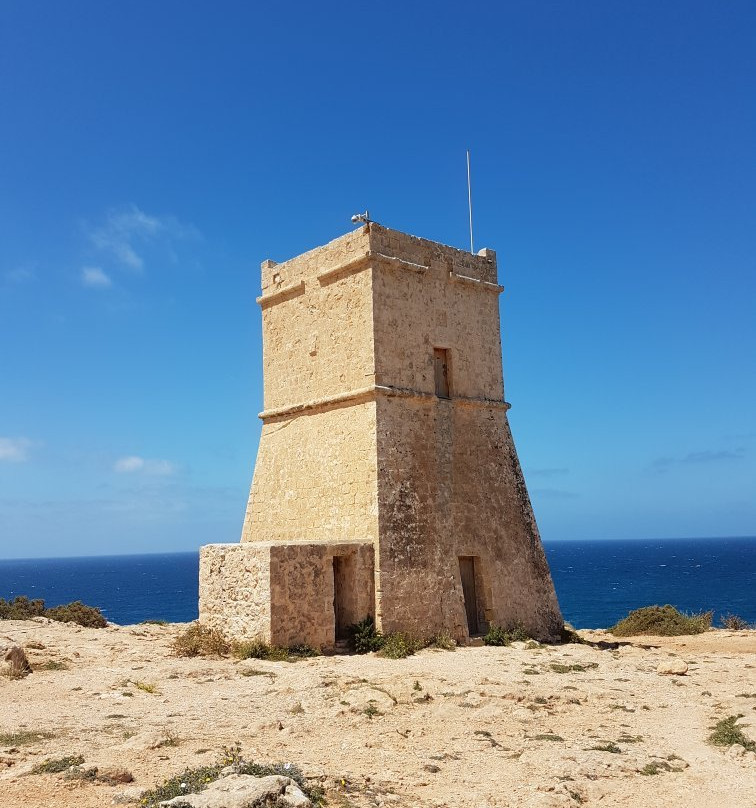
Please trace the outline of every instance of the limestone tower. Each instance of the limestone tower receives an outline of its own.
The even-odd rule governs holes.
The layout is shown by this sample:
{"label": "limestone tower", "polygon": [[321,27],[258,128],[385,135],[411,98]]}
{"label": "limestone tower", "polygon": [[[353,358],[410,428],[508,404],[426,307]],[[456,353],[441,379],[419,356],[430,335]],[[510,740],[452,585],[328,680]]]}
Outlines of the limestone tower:
{"label": "limestone tower", "polygon": [[461,643],[494,625],[508,626],[520,621],[535,638],[557,639],[563,622],[508,424],[502,374],[496,255],[490,249],[474,254],[371,224],[281,264],[266,260],[262,265],[264,404],[262,433],[240,544],[205,545],[200,554],[200,621],[237,638],[261,638],[281,647],[304,643],[327,650],[344,636],[349,625],[371,614],[384,632],[403,630],[425,638],[445,628]]}

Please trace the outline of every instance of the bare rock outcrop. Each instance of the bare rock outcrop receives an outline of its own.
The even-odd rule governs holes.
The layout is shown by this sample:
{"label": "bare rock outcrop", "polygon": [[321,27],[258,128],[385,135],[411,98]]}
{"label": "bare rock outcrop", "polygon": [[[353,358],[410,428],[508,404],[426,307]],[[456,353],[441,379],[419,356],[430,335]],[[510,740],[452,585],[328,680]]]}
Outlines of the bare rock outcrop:
{"label": "bare rock outcrop", "polygon": [[261,777],[239,774],[231,774],[209,785],[207,789],[197,794],[189,794],[161,802],[160,807],[165,808],[171,807],[176,808],[261,808],[272,805],[282,808],[310,808],[312,804],[292,778],[276,775]]}
{"label": "bare rock outcrop", "polygon": [[660,662],[657,667],[656,672],[661,675],[685,675],[688,670],[688,666],[686,662],[678,657],[674,657]]}

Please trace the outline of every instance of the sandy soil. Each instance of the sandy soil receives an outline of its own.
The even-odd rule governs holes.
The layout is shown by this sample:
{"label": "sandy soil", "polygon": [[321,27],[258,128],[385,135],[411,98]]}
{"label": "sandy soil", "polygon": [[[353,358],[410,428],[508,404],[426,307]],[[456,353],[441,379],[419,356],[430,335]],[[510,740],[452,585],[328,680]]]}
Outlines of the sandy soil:
{"label": "sandy soil", "polygon": [[[322,657],[293,663],[177,658],[170,653],[171,640],[184,626],[136,626],[87,629],[40,620],[0,623],[0,644],[22,644],[37,671],[21,680],[0,676],[0,735],[24,730],[48,733],[52,736],[26,745],[0,746],[0,806],[99,807],[121,802],[189,767],[214,763],[223,747],[239,740],[246,758],[262,762],[292,762],[327,786],[330,806],[512,806],[532,808],[559,806],[685,806],[689,808],[752,808],[756,803],[756,755],[708,745],[709,728],[719,719],[742,712],[745,733],[756,739],[756,632],[712,631],[694,638],[635,638],[614,648],[573,645],[554,647],[463,648],[453,652],[427,650],[404,660],[385,660],[372,655]],[[29,770],[46,759],[78,754],[85,758],[85,767],[126,767],[136,779],[130,787],[63,780],[62,775],[32,775]],[[656,666],[673,656],[687,661],[687,676],[662,676]],[[656,760],[676,769],[646,776],[641,770]],[[580,632],[591,642],[614,640],[598,632]],[[41,670],[48,661],[66,663],[68,670]],[[613,742],[620,752],[590,749]],[[565,672],[555,665],[584,667]]]}

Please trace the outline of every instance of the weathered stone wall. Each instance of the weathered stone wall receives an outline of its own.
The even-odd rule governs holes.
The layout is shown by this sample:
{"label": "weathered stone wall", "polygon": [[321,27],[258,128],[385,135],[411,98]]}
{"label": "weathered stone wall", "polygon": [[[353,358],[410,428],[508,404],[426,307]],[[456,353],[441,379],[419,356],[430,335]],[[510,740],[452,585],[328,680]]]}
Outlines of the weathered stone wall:
{"label": "weathered stone wall", "polygon": [[[383,251],[402,256],[407,262],[377,262],[374,271],[373,300],[377,383],[388,389],[377,399],[377,454],[379,473],[379,542],[377,572],[378,621],[385,631],[408,629],[426,635],[447,627],[460,641],[468,636],[458,557],[475,557],[479,625],[523,622],[535,637],[555,637],[561,625],[561,617],[507,422],[502,373],[496,259],[492,250],[477,256],[393,232],[376,231]],[[450,400],[436,397],[432,349],[445,348],[449,361]]]}
{"label": "weathered stone wall", "polygon": [[369,401],[348,407],[343,406],[314,414],[302,413],[264,425],[242,535],[242,542],[265,541],[333,541],[377,539],[377,464],[375,448],[375,403]]}
{"label": "weathered stone wall", "polygon": [[270,642],[270,550],[263,545],[240,544],[212,544],[203,546],[200,551],[199,620],[202,625],[219,630],[227,636],[242,640],[260,638]]}
{"label": "weathered stone wall", "polygon": [[[363,229],[281,264],[263,263],[263,294],[259,301],[263,310],[263,341],[265,400],[264,422],[241,541],[274,541],[373,540],[377,538],[377,467],[375,451],[375,407],[368,394],[374,383],[373,319],[370,266],[364,261],[369,249],[369,234]],[[362,398],[352,395],[362,390]]]}
{"label": "weathered stone wall", "polygon": [[[336,620],[353,622],[373,612],[383,631],[406,630],[425,637],[446,628],[461,642],[469,637],[459,557],[474,558],[477,625],[523,623],[534,636],[554,639],[561,626],[561,616],[507,422],[502,373],[496,257],[492,250],[470,253],[372,225],[281,264],[265,261],[262,268],[263,353],[265,390],[262,434],[242,535],[241,551],[203,550],[201,581],[201,620],[224,627],[234,636],[258,636],[280,645],[304,643],[325,648],[333,646]],[[449,399],[437,396],[434,348],[448,365]],[[338,573],[346,580],[334,606],[334,556],[349,546],[356,547]]]}
{"label": "weathered stone wall", "polygon": [[[266,413],[306,404],[371,385],[374,375],[371,279],[364,257],[369,248],[368,234],[359,231],[337,241],[336,246],[328,245],[273,267],[263,266],[263,294],[258,300],[262,308],[264,379],[264,405]],[[334,269],[342,268],[352,263],[352,271],[333,273]]]}
{"label": "weathered stone wall", "polygon": [[339,593],[346,608],[346,620],[351,624],[374,612],[374,561],[372,544],[338,543],[299,543],[271,545],[271,643],[283,647],[304,644],[323,649],[334,648],[335,631],[333,558],[337,555],[350,560],[353,574],[347,591]]}
{"label": "weathered stone wall", "polygon": [[338,594],[344,620],[351,624],[374,612],[374,551],[372,543],[322,542],[299,541],[295,543],[265,542],[205,545],[200,551],[200,622],[238,640],[259,639],[276,646],[287,647],[306,644],[319,649],[328,650],[334,647],[335,626],[333,558],[338,555],[350,565],[349,585]]}
{"label": "weathered stone wall", "polygon": [[375,262],[373,295],[375,342],[376,379],[379,385],[389,385],[434,395],[433,347],[448,349],[450,359],[452,395],[503,400],[503,390],[498,300],[499,287],[496,283],[496,261],[492,251],[486,251],[486,256],[477,256],[447,247],[430,243],[392,232],[380,239],[389,243],[381,249],[391,249],[417,263]]}
{"label": "weathered stone wall", "polygon": [[378,402],[379,505],[380,539],[377,567],[377,619],[384,631],[409,630],[426,637],[445,627],[461,642],[468,637],[458,558],[475,557],[479,625],[483,631],[489,623],[508,626],[520,621],[534,637],[557,639],[562,623],[560,612],[510,434],[505,409],[444,400],[386,397]]}

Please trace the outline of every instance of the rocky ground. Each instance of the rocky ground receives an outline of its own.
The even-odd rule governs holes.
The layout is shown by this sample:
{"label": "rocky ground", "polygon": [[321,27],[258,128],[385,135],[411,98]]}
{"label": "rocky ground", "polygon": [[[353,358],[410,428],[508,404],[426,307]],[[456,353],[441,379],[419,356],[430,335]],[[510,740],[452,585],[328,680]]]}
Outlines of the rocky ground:
{"label": "rocky ground", "polygon": [[[729,716],[743,714],[740,724],[751,739],[756,739],[756,631],[713,631],[693,637],[615,639],[599,632],[580,632],[594,645],[475,647],[453,651],[427,650],[403,660],[387,660],[372,655],[319,657],[293,663],[175,657],[170,643],[185,625],[147,625],[86,629],[40,619],[0,622],[0,645],[23,645],[35,671],[23,679],[0,676],[0,807],[89,808],[137,801],[140,792],[187,768],[215,763],[224,747],[239,742],[247,760],[293,763],[325,786],[329,805],[345,808],[380,805],[550,808],[560,806],[686,806],[690,808],[752,808],[756,803],[756,755],[739,747],[716,747],[706,742],[714,723]],[[82,755],[85,767],[129,770],[134,783],[113,785],[64,778],[63,774],[31,774],[31,770],[46,759]],[[657,672],[683,663],[688,672],[676,675]]]}

